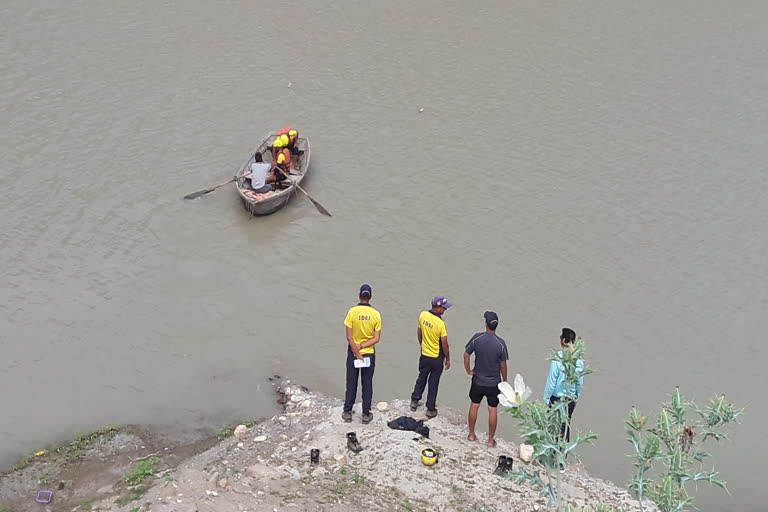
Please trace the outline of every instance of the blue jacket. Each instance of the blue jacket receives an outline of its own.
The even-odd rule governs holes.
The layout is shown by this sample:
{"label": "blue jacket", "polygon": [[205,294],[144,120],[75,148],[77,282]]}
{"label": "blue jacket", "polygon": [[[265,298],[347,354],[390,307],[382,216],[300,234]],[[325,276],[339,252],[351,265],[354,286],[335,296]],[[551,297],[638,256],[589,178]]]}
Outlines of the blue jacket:
{"label": "blue jacket", "polygon": [[[553,360],[551,362],[544,393],[544,399],[545,403],[549,403],[551,397],[562,398],[566,393],[564,388],[565,382],[565,369],[561,362]],[[580,395],[583,384],[583,376],[581,376],[584,366],[583,360],[577,360],[577,371],[580,375],[576,383],[570,391],[570,393],[577,401]]]}

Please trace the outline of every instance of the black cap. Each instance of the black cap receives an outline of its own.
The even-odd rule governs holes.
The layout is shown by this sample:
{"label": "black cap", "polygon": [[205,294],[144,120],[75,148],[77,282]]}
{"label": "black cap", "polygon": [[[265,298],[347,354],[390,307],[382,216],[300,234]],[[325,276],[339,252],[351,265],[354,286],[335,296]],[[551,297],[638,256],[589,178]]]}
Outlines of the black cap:
{"label": "black cap", "polygon": [[485,321],[487,326],[492,330],[496,330],[499,321],[498,316],[495,312],[490,311],[486,311],[484,314]]}
{"label": "black cap", "polygon": [[372,294],[372,290],[370,285],[368,284],[363,284],[360,288],[359,295],[361,296],[370,297]]}
{"label": "black cap", "polygon": [[562,329],[561,339],[564,339],[566,343],[570,343],[574,341],[576,336],[575,332],[571,329],[566,327]]}

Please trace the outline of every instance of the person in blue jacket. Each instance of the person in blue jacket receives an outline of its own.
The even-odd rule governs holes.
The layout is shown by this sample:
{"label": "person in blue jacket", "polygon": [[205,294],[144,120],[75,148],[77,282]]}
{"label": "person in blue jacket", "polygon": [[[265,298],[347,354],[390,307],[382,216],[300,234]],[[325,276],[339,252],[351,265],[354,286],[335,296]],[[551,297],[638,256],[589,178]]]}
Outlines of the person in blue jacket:
{"label": "person in blue jacket", "polygon": [[[583,376],[580,375],[576,383],[572,384],[571,389],[565,390],[565,368],[561,362],[554,360],[551,362],[544,393],[544,402],[551,405],[566,397],[571,400],[568,404],[568,414],[569,420],[567,424],[563,423],[561,429],[561,436],[565,436],[566,440],[570,442],[570,428],[571,418],[581,393],[583,382]],[[561,351],[566,349],[573,350],[573,346],[576,336],[575,332],[569,328],[563,328],[560,338]],[[577,372],[581,374],[584,367],[584,362],[580,358],[577,362]]]}

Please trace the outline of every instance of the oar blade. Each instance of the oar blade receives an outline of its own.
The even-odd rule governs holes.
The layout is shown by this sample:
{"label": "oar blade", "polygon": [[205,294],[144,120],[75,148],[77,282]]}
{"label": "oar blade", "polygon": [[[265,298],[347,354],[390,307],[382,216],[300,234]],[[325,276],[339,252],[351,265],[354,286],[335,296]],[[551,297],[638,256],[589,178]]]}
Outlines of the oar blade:
{"label": "oar blade", "polygon": [[189,200],[198,198],[216,189],[214,188],[209,188],[209,189],[198,191],[184,196],[184,200],[185,199]]}
{"label": "oar blade", "polygon": [[309,199],[320,213],[328,217],[332,217],[331,213],[327,210],[320,204],[317,201],[310,197]]}

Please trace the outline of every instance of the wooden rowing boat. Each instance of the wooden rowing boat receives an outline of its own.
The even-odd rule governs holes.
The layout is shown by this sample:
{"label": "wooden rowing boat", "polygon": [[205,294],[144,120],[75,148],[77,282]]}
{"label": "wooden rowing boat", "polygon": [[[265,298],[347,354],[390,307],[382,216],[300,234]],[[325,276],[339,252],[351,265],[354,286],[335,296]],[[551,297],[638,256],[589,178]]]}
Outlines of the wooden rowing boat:
{"label": "wooden rowing boat", "polygon": [[297,137],[296,146],[302,153],[292,156],[295,160],[294,166],[288,176],[289,180],[286,180],[274,191],[259,195],[249,188],[250,181],[242,176],[250,171],[250,166],[254,161],[253,153],[258,152],[262,153],[264,162],[272,164],[272,153],[271,148],[277,134],[273,132],[268,134],[256,149],[243,164],[237,174],[236,186],[237,192],[245,209],[253,215],[267,215],[275,212],[285,206],[296,191],[296,184],[300,184],[308,172],[310,159],[310,143],[307,137]]}

